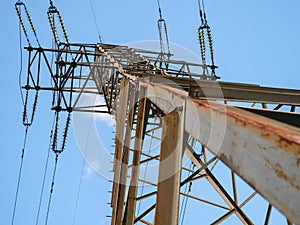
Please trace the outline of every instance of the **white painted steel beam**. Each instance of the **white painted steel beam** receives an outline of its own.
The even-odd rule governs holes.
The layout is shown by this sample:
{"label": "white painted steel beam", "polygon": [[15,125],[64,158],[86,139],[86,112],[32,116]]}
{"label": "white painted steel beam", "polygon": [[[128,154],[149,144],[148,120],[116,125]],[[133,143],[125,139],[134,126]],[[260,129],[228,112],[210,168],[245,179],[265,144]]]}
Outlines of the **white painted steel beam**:
{"label": "white painted steel beam", "polygon": [[114,159],[114,179],[112,191],[112,195],[111,206],[113,207],[112,214],[112,218],[111,225],[115,225],[116,223],[117,207],[118,200],[119,184],[121,169],[122,153],[123,144],[124,140],[124,130],[126,113],[128,98],[128,86],[129,80],[125,77],[124,77],[121,82],[120,103],[117,109],[118,117],[116,123],[117,123],[116,130],[116,134],[115,141],[116,143]]}
{"label": "white painted steel beam", "polygon": [[300,224],[300,129],[277,121],[242,110],[208,101],[196,99],[190,99],[186,92],[159,84],[153,84],[146,81],[140,81],[140,85],[147,87],[147,97],[161,109],[166,113],[170,112],[185,102],[186,106],[186,112],[185,131],[189,133],[209,149],[214,154],[247,182],[251,186],[263,196],[274,206],[285,215],[295,224]]}
{"label": "white painted steel beam", "polygon": [[143,86],[140,90],[139,95],[138,107],[137,122],[135,138],[134,147],[133,161],[132,164],[133,165],[132,170],[129,191],[128,190],[127,211],[127,215],[123,215],[126,216],[126,225],[133,225],[134,223],[135,216],[136,202],[136,198],[138,186],[140,159],[143,142],[143,132],[145,113],[146,101],[145,94],[146,90]]}

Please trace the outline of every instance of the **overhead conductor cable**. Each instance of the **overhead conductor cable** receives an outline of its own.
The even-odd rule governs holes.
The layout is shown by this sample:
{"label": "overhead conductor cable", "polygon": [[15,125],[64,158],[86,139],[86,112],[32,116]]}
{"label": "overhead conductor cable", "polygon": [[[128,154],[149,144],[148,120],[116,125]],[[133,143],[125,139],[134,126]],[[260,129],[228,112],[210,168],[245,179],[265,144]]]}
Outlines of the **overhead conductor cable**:
{"label": "overhead conductor cable", "polygon": [[[13,210],[11,221],[11,224],[13,225],[14,223],[17,207],[18,198],[19,194],[22,173],[25,153],[29,127],[32,125],[34,118],[37,106],[38,98],[38,89],[37,87],[32,108],[31,117],[28,116],[27,108],[29,99],[29,91],[30,87],[29,85],[29,81],[27,78],[27,84],[25,87],[26,91],[25,100],[23,99],[22,90],[21,92],[21,96],[24,108],[22,121],[25,128],[25,131],[23,145],[21,153],[21,158],[18,175],[17,181],[17,185],[15,194]],[[29,12],[25,4],[18,0],[15,4],[15,9],[17,13],[19,20],[20,30],[22,30],[25,36],[27,42],[30,47],[31,45],[28,33],[23,20],[22,15],[22,8],[25,12],[27,21],[28,21],[32,32],[39,47],[40,47],[40,43]],[[21,66],[19,76],[20,88],[21,90],[21,85],[22,63],[22,51],[21,53]],[[22,44],[21,31],[19,32],[20,46],[20,52],[22,48]]]}

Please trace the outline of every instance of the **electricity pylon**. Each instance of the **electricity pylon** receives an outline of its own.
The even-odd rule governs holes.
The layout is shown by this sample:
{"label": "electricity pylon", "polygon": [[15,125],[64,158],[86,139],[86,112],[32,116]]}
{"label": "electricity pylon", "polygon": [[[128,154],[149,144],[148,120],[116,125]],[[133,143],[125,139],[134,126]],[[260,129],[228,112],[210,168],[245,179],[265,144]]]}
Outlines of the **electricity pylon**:
{"label": "electricity pylon", "polygon": [[[111,204],[112,210],[111,225],[140,224],[173,225],[182,221],[186,212],[184,203],[189,199],[200,203],[196,210],[202,215],[196,223],[218,224],[234,217],[243,224],[253,224],[253,215],[249,214],[246,206],[261,195],[267,207],[261,213],[262,223],[269,224],[273,208],[279,210],[285,218],[287,224],[300,224],[300,115],[298,110],[300,105],[300,90],[265,87],[257,85],[216,81],[214,75],[197,73],[208,67],[205,65],[169,59],[167,68],[162,68],[159,62],[161,53],[122,46],[105,44],[69,44],[65,45],[61,43],[57,49],[34,48],[29,47],[28,75],[25,89],[48,90],[53,92],[53,109],[57,111],[74,111],[108,113],[114,115],[116,122],[115,148],[113,169],[114,175]],[[102,96],[105,103],[101,105],[82,105],[80,99],[85,94]],[[238,185],[246,185],[249,193],[240,198]],[[51,83],[41,75],[41,65],[47,69],[51,78]],[[53,52],[56,56],[55,67],[51,68],[50,57]],[[216,212],[203,215],[208,209]],[[207,193],[212,192],[216,197]]]}

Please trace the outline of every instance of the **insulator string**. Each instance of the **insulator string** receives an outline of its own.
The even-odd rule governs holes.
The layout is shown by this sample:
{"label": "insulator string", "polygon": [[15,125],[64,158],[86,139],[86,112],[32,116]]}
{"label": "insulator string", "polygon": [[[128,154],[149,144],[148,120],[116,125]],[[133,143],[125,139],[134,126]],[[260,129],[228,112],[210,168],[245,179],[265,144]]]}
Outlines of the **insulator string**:
{"label": "insulator string", "polygon": [[69,41],[69,40],[62,17],[58,9],[54,6],[53,1],[50,0],[50,6],[47,13],[48,17],[48,19],[54,40],[57,45],[58,46],[59,46],[61,42],[59,37],[58,34],[58,30],[56,24],[56,20],[58,20],[59,25],[65,42],[67,44],[71,43]]}
{"label": "insulator string", "polygon": [[[165,61],[166,67],[167,70],[168,68],[168,62],[171,56],[170,50],[169,37],[167,26],[165,19],[163,19],[162,12],[159,0],[157,0],[158,7],[159,13],[159,18],[157,22],[158,30],[159,34],[160,50],[160,57],[159,57],[161,61],[160,62],[161,65],[159,66],[162,66],[162,61]],[[166,44],[167,49],[167,53],[165,49],[165,44]],[[166,60],[165,55],[167,55],[167,59]]]}
{"label": "insulator string", "polygon": [[30,28],[32,32],[39,47],[41,46],[37,35],[36,30],[32,21],[31,16],[26,6],[22,1],[19,1],[15,3],[15,9],[19,19],[20,24],[22,28],[24,34],[26,38],[28,45],[31,46],[31,44],[27,30],[25,26],[25,24],[22,17],[21,10],[23,8],[26,15],[26,18],[30,26]]}
{"label": "insulator string", "polygon": [[[199,13],[201,22],[201,24],[198,29],[198,39],[199,41],[201,58],[203,66],[203,74],[211,77],[211,79],[216,79],[220,78],[215,75],[215,70],[218,66],[215,66],[214,55],[214,50],[213,39],[211,29],[209,25],[208,25],[205,8],[204,0],[200,1],[201,0],[198,0]],[[207,60],[206,55],[209,54],[210,63],[211,64],[207,65]],[[211,70],[210,74],[208,70],[209,69]],[[206,46],[208,43],[208,49]]]}
{"label": "insulator string", "polygon": [[50,139],[50,145],[52,150],[55,154],[55,160],[53,172],[52,179],[49,196],[47,209],[45,221],[45,225],[49,224],[48,223],[50,212],[52,198],[54,190],[55,180],[58,162],[59,157],[62,152],[64,151],[66,144],[71,118],[71,112],[68,112],[68,116],[67,117],[62,139],[61,147],[60,149],[56,148],[58,147],[57,141],[59,129],[59,111],[55,111],[53,129],[52,136]]}

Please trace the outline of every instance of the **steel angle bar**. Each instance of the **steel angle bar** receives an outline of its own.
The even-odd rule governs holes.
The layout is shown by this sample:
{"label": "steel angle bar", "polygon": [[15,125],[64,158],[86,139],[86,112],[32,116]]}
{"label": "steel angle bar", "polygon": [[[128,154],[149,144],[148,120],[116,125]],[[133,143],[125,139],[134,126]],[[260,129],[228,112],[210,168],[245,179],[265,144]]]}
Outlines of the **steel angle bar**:
{"label": "steel angle bar", "polygon": [[261,109],[246,107],[236,107],[262,116],[263,116],[279,121],[283,122],[290,125],[300,128],[300,113],[291,112],[287,112],[272,110]]}
{"label": "steel angle bar", "polygon": [[[241,209],[231,197],[219,182],[217,179],[207,167],[204,169],[204,173],[207,174],[206,178],[208,181],[212,186],[219,194],[231,209],[234,209],[234,211],[238,217],[243,223],[243,224],[247,224],[249,225],[253,224],[252,222]],[[199,168],[204,168],[205,164],[197,155],[192,148],[188,145],[186,150],[185,152],[187,155],[195,165]]]}
{"label": "steel angle bar", "polygon": [[137,185],[138,185],[140,161],[141,152],[143,144],[143,136],[144,126],[145,116],[146,104],[146,100],[145,95],[146,89],[142,87],[139,92],[138,110],[137,115],[138,124],[137,122],[134,146],[134,151],[132,163],[134,167],[132,169],[131,175],[130,186],[128,192],[128,198],[126,208],[126,213],[124,216],[124,221],[126,221],[126,224],[130,225],[134,224],[135,211],[136,205],[137,189],[138,189]]}
{"label": "steel angle bar", "polygon": [[279,104],[291,104],[300,105],[300,90],[285,89],[277,88],[272,88],[256,86],[248,86],[241,84],[227,83],[223,83],[219,82],[214,85],[208,85],[200,83],[190,86],[190,96],[197,98],[216,99],[220,99],[240,101],[251,102],[255,102]]}

